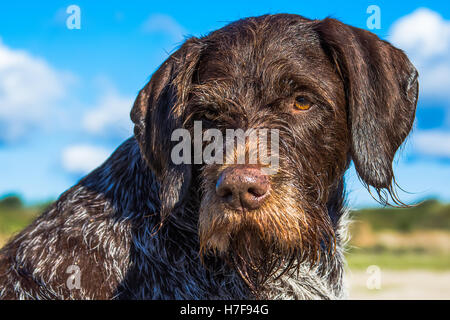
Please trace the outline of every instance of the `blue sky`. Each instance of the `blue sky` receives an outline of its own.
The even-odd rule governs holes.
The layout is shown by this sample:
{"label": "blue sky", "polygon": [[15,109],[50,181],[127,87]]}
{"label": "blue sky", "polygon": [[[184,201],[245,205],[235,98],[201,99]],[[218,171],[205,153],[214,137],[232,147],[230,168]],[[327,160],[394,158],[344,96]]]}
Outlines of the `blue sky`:
{"label": "blue sky", "polygon": [[[367,29],[368,7],[375,4],[380,8],[381,28],[372,31],[406,51],[419,70],[421,90],[414,133],[403,148],[394,166],[399,185],[410,193],[400,193],[403,200],[413,202],[430,197],[450,202],[450,1],[349,1],[341,4],[336,1],[289,1],[136,1],[130,2],[108,1],[54,1],[19,3],[1,2],[0,10],[0,194],[20,193],[28,203],[55,198],[102,161],[132,132],[129,111],[136,94],[170,52],[188,35],[201,36],[236,19],[268,13],[293,13],[319,19],[331,16],[351,25]],[[357,180],[355,172],[352,168],[347,175],[349,204],[356,207],[377,205]],[[73,3],[81,8],[81,29],[68,30],[66,8]]]}

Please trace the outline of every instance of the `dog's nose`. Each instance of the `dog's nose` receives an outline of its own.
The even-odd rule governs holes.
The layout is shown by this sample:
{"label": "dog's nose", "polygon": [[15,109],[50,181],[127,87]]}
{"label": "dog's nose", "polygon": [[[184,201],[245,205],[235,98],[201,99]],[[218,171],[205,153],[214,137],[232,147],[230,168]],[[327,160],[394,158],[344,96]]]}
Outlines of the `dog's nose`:
{"label": "dog's nose", "polygon": [[259,209],[269,194],[270,188],[270,184],[269,177],[258,167],[241,166],[227,167],[220,175],[216,185],[216,194],[228,205],[234,209],[243,211],[243,209],[250,210]]}

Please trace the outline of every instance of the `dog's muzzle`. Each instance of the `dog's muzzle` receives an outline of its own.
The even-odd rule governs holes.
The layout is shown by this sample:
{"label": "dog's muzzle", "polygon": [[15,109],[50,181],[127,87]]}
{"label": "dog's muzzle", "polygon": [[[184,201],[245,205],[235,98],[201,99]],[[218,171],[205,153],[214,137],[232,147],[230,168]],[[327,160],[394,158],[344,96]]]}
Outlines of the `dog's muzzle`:
{"label": "dog's muzzle", "polygon": [[270,193],[270,183],[269,176],[264,173],[261,168],[253,166],[242,165],[240,166],[234,166],[226,168],[220,175],[216,184],[216,195],[229,207],[238,211],[251,210],[255,210],[261,207]]}

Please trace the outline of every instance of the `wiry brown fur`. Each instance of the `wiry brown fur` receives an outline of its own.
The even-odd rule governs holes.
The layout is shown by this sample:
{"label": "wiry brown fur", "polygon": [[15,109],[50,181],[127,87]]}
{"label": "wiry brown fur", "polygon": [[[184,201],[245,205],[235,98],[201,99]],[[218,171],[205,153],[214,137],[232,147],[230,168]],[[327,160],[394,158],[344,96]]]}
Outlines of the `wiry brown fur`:
{"label": "wiry brown fur", "polygon": [[[131,113],[135,128],[135,137],[127,141],[100,167],[67,192],[41,217],[9,243],[0,253],[0,298],[75,298],[234,299],[257,298],[288,299],[341,298],[345,295],[343,281],[343,236],[345,232],[344,185],[343,175],[352,159],[362,181],[376,190],[381,197],[384,191],[399,203],[393,188],[392,160],[396,151],[411,129],[417,98],[417,72],[402,52],[368,32],[345,25],[333,19],[311,20],[295,15],[280,14],[239,20],[202,38],[190,38],[164,62],[138,96]],[[259,209],[244,212],[230,209],[216,196],[215,185],[222,172],[231,165],[201,164],[173,164],[169,153],[176,142],[170,141],[173,130],[181,128],[193,131],[194,121],[202,121],[203,129],[279,129],[279,171],[270,177],[270,195]],[[65,285],[66,267],[73,264],[81,266],[84,273],[81,290],[69,290]],[[313,105],[308,111],[295,111],[292,106],[297,96],[305,97]],[[247,153],[258,146],[246,145]]]}

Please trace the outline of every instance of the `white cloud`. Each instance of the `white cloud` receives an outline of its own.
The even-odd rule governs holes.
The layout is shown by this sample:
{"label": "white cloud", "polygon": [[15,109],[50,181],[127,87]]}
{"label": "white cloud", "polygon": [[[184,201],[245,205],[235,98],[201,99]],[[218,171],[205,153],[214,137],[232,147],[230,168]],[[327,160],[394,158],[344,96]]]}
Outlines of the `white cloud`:
{"label": "white cloud", "polygon": [[434,57],[438,55],[447,54],[450,46],[450,22],[443,19],[438,13],[426,8],[420,8],[412,13],[397,20],[393,25],[390,32],[391,33],[390,40],[403,49],[412,52],[418,58],[425,58]]}
{"label": "white cloud", "polygon": [[[101,138],[127,138],[133,134],[132,125],[129,114],[135,97],[121,95],[107,77],[97,77],[94,81],[99,90],[95,90],[97,96],[94,104],[86,106],[73,91],[77,77],[71,73],[59,71],[43,59],[34,56],[27,51],[12,49],[2,43],[0,38],[0,144],[5,143],[9,144],[16,143],[22,138],[26,138],[37,132],[48,131],[62,133],[83,131]],[[79,111],[85,109],[84,115]]]}
{"label": "white cloud", "polygon": [[412,13],[397,20],[391,27],[389,40],[396,46],[404,50],[418,69],[420,76],[419,80],[420,84],[420,95],[429,98],[444,100],[449,107],[450,91],[450,21],[442,18],[438,13],[426,8],[420,8]]}
{"label": "white cloud", "polygon": [[417,131],[413,136],[412,145],[415,151],[422,155],[437,157],[448,158],[450,159],[450,132],[448,132],[437,130],[429,130],[425,131]]}
{"label": "white cloud", "polygon": [[79,144],[67,147],[63,150],[61,159],[63,168],[71,173],[82,174],[88,173],[103,163],[107,159],[111,152],[105,148],[101,147],[84,144]]}
{"label": "white cloud", "polygon": [[153,14],[144,22],[142,26],[142,30],[147,33],[163,33],[171,36],[174,41],[179,41],[183,40],[186,34],[186,30],[174,19],[171,16],[163,14]]}
{"label": "white cloud", "polygon": [[56,103],[64,97],[67,91],[67,86],[74,78],[72,75],[58,71],[52,67],[44,60],[33,56],[25,51],[10,49],[0,41],[0,141],[5,141],[10,142],[22,137],[28,132],[30,128],[39,127],[44,126],[49,117],[47,116]]}
{"label": "white cloud", "polygon": [[450,95],[450,56],[448,61],[427,62],[422,68],[419,64],[419,69],[420,77],[419,75],[420,90],[423,95],[430,98],[438,99],[448,101],[447,105],[450,106],[450,101],[449,103]]}
{"label": "white cloud", "polygon": [[130,112],[134,98],[120,95],[114,88],[108,87],[99,98],[97,102],[84,116],[82,121],[82,125],[85,130],[91,134],[113,136],[124,138],[129,137],[132,133],[132,124],[130,118]]}

